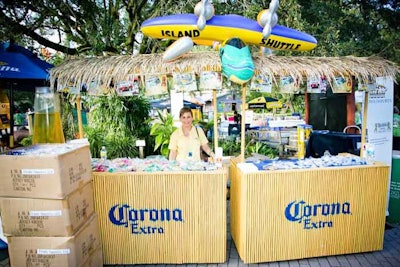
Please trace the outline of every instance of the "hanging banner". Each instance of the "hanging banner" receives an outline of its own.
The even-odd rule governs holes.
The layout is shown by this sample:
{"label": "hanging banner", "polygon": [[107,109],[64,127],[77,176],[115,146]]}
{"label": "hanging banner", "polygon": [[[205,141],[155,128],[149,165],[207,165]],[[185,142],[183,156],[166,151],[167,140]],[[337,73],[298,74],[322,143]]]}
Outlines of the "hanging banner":
{"label": "hanging banner", "polygon": [[340,77],[335,77],[335,78],[332,84],[332,92],[335,93],[350,93],[352,90],[352,81],[351,77],[347,76],[343,77],[344,76],[338,76]]}
{"label": "hanging banner", "polygon": [[72,94],[79,95],[81,91],[79,87],[77,86],[75,86],[71,83],[67,85],[66,86],[60,85],[57,86],[57,92],[67,93]]}
{"label": "hanging banner", "polygon": [[146,76],[145,79],[145,89],[146,87],[145,95],[148,96],[152,96],[166,94],[168,93],[167,84],[167,76],[165,75],[155,75],[153,76]]}
{"label": "hanging banner", "polygon": [[[393,140],[392,136],[393,122],[394,91],[393,84],[393,80],[389,77],[378,77],[375,83],[375,87],[371,90],[369,90],[368,97],[368,108],[366,121],[367,127],[367,143],[374,145],[374,154],[375,160],[385,163],[391,167],[392,159],[392,144]],[[388,209],[389,193],[391,191],[388,191],[387,198],[387,207]],[[390,189],[390,176],[391,172],[389,169],[389,185],[388,190]]]}
{"label": "hanging banner", "polygon": [[280,81],[280,92],[283,93],[294,93],[298,91],[298,83],[293,77],[289,75],[290,76],[281,76]]}
{"label": "hanging banner", "polygon": [[97,96],[110,94],[113,90],[114,92],[114,88],[108,87],[103,84],[102,84],[99,82],[95,82],[93,81],[87,85],[83,85],[82,88],[83,91],[86,90],[88,95],[95,95]]}
{"label": "hanging banner", "polygon": [[320,77],[315,76],[311,77],[308,77],[307,82],[307,92],[310,93],[326,93],[327,86],[327,82],[325,77]]}
{"label": "hanging banner", "polygon": [[135,96],[139,95],[139,78],[137,77],[134,78],[126,81],[117,82],[116,85],[116,90],[118,95],[123,96]]}
{"label": "hanging banner", "polygon": [[209,71],[204,71],[206,72],[201,72],[200,77],[200,89],[205,90],[211,90],[215,89],[218,90],[222,89],[222,80],[221,73],[217,72]]}
{"label": "hanging banner", "polygon": [[271,77],[267,75],[263,75],[259,74],[260,75],[254,75],[252,78],[250,86],[250,91],[264,92],[271,93],[272,91],[272,81]]}
{"label": "hanging banner", "polygon": [[375,86],[375,81],[373,80],[369,77],[367,81],[359,81],[358,84],[358,90],[361,91],[367,91],[374,90]]}
{"label": "hanging banner", "polygon": [[178,92],[187,92],[196,91],[197,89],[196,77],[194,73],[174,73],[173,75],[173,79],[174,89]]}

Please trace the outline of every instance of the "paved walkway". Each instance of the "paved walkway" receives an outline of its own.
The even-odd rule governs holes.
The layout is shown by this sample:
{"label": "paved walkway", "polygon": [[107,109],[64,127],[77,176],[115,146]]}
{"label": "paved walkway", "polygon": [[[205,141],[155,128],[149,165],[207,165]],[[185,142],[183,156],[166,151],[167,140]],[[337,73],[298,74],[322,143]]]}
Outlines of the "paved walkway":
{"label": "paved walkway", "polygon": [[[384,248],[382,251],[378,251],[365,253],[340,255],[334,256],[295,260],[270,263],[250,264],[244,264],[240,258],[229,231],[227,237],[227,261],[222,264],[192,264],[170,265],[161,264],[157,265],[104,265],[110,267],[118,267],[141,266],[149,267],[156,266],[166,266],[170,267],[175,266],[179,267],[210,266],[225,266],[230,267],[253,266],[268,266],[281,267],[285,266],[292,267],[296,266],[301,267],[305,267],[307,266],[314,267],[318,266],[323,267],[367,267],[372,266],[376,267],[380,266],[387,267],[400,267],[400,226],[398,225],[391,227],[387,225],[384,238]],[[10,267],[9,258],[0,261],[0,267]],[[0,260],[4,255],[6,251],[0,251]],[[22,266],[14,266],[17,267],[24,267]]]}

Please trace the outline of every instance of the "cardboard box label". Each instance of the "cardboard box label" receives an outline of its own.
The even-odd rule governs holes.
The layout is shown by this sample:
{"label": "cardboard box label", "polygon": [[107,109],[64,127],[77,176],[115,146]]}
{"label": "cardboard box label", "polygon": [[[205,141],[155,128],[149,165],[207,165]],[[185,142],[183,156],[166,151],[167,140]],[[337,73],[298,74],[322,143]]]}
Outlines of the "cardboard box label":
{"label": "cardboard box label", "polygon": [[36,253],[39,255],[63,255],[70,254],[70,249],[37,249]]}
{"label": "cardboard box label", "polygon": [[36,179],[37,179],[41,178],[39,174],[23,174],[20,170],[16,169],[12,169],[10,175],[12,182],[13,190],[16,191],[29,192],[36,188]]}
{"label": "cardboard box label", "polygon": [[[10,175],[12,179],[13,189],[16,191],[21,191],[28,192],[33,191],[33,189],[37,187],[37,179],[41,179],[45,175],[54,175],[55,173],[54,169],[12,169]],[[68,169],[69,181],[71,185],[76,183],[80,181],[88,171],[87,165],[85,168],[81,162],[76,169],[72,166]]]}
{"label": "cardboard box label", "polygon": [[42,175],[49,174],[53,174],[55,173],[54,169],[21,169],[21,174],[26,175],[39,175],[44,174]]}
{"label": "cardboard box label", "polygon": [[21,211],[23,212],[18,212],[18,222],[19,230],[23,232],[32,233],[30,234],[36,233],[42,231],[42,229],[45,229],[45,223],[48,219],[48,217],[47,216],[43,216],[31,218],[30,219],[29,212]]}
{"label": "cardboard box label", "polygon": [[57,217],[62,216],[62,211],[60,210],[54,210],[52,211],[29,211],[29,216],[34,217],[40,216]]}

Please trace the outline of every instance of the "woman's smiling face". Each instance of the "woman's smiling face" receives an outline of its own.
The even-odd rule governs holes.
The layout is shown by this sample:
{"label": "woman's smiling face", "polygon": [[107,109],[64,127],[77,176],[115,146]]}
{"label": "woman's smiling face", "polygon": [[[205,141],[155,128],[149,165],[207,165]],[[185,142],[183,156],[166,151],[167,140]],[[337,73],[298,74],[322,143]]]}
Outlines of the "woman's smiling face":
{"label": "woman's smiling face", "polygon": [[180,118],[181,122],[182,122],[182,126],[191,126],[193,121],[193,118],[190,112],[186,112],[182,114]]}

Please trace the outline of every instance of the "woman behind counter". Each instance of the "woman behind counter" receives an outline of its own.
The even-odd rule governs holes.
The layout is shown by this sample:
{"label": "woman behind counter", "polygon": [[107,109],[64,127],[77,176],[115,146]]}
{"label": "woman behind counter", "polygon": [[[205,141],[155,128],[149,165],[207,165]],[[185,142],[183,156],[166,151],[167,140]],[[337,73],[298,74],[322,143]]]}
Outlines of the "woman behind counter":
{"label": "woman behind counter", "polygon": [[184,160],[201,161],[200,146],[202,147],[203,151],[213,158],[215,157],[213,153],[208,145],[208,141],[202,129],[198,127],[193,126],[193,115],[191,109],[187,107],[183,107],[180,111],[179,115],[182,126],[173,132],[170,138],[170,142],[168,147],[170,151],[169,156],[169,160],[173,160],[182,161]]}

